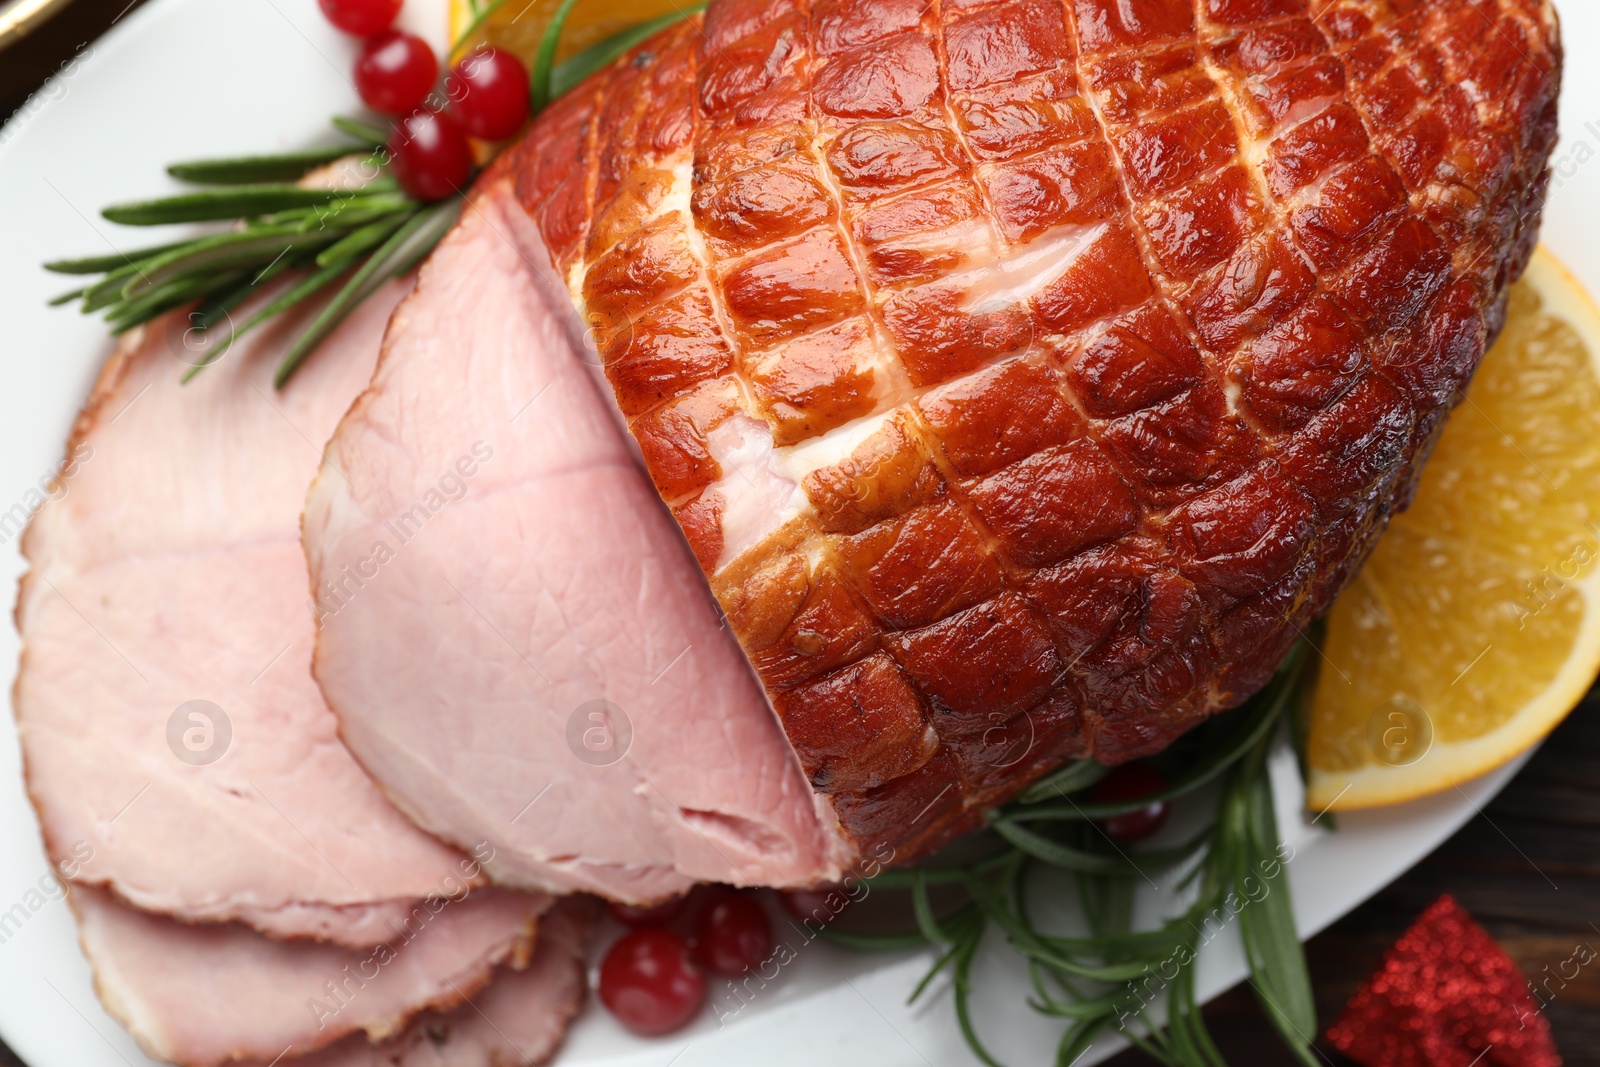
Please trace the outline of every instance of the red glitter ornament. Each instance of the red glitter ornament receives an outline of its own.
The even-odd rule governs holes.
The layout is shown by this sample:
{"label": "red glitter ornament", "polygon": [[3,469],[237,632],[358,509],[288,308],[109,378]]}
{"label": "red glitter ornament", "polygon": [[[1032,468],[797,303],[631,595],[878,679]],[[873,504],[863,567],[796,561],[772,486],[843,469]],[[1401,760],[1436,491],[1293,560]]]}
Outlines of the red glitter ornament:
{"label": "red glitter ornament", "polygon": [[1359,990],[1327,1037],[1333,1046],[1365,1067],[1560,1067],[1562,1062],[1538,1003],[1529,993],[1526,980],[1496,942],[1447,894],[1431,905],[1386,955],[1382,968]]}

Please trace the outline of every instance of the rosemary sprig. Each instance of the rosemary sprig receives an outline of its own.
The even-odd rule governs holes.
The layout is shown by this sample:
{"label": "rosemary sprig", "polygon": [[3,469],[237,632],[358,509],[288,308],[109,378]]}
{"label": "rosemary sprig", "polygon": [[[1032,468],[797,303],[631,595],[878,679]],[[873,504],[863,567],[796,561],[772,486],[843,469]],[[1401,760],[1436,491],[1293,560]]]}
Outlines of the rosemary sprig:
{"label": "rosemary sprig", "polygon": [[217,159],[174,164],[168,167],[168,173],[174,178],[196,184],[231,185],[294,181],[315,168],[333,162],[350,154],[349,146],[340,145],[272,155]]}
{"label": "rosemary sprig", "polygon": [[326,204],[342,196],[341,190],[307,188],[292,184],[273,183],[226,187],[153,200],[124,203],[105,208],[101,213],[107,220],[127,225],[142,226],[246,218],[290,209]]}
{"label": "rosemary sprig", "polygon": [[555,53],[567,20],[579,0],[560,0],[560,4],[552,15],[539,44],[530,75],[530,87],[532,102],[532,110],[536,114],[544,110],[552,100],[552,81]]}
{"label": "rosemary sprig", "polygon": [[1253,978],[1253,986],[1263,1008],[1287,1046],[1308,1067],[1317,1065],[1310,1051],[1311,1036],[1316,1030],[1315,1003],[1306,964],[1296,931],[1286,881],[1281,865],[1262,865],[1259,871],[1246,861],[1251,856],[1273,855],[1279,842],[1270,783],[1264,769],[1264,745],[1252,750],[1241,764],[1239,786],[1226,797],[1231,807],[1219,813],[1219,821],[1235,821],[1232,831],[1245,843],[1235,857],[1234,892],[1248,895],[1250,879],[1259,879],[1261,895],[1257,905],[1240,910],[1241,935]]}
{"label": "rosemary sprig", "polygon": [[[52,262],[44,266],[58,273],[102,276],[59,302],[77,300],[85,313],[102,312],[112,332],[118,334],[183,305],[195,305],[189,319],[193,329],[206,332],[227,321],[229,312],[291,270],[313,269],[318,290],[358,266],[359,261],[418,213],[423,205],[402,193],[376,156],[368,160],[367,181],[358,188],[309,188],[293,183],[316,168],[342,158],[370,156],[370,145],[360,142],[296,152],[175,164],[169,171],[180,179],[209,187],[177,196],[111,206],[102,213],[110,220],[129,225],[232,221],[233,228],[118,254]],[[273,303],[211,349],[185,376],[185,381],[222,354],[240,334],[307,297],[311,291],[298,284]],[[332,328],[324,323],[311,346]],[[374,288],[367,276],[363,296]]]}
{"label": "rosemary sprig", "polygon": [[113,271],[127,264],[148,258],[183,246],[187,242],[176,242],[133,251],[102,256],[53,261],[43,264],[45,269],[56,273],[73,274],[98,274]]}
{"label": "rosemary sprig", "polygon": [[[1074,797],[1105,773],[1086,763],[1070,765],[991,818],[992,827],[1009,847],[974,864],[885,873],[872,880],[875,887],[911,888],[912,932],[871,936],[822,931],[828,939],[856,948],[904,948],[913,941],[935,945],[940,953],[911,999],[923,997],[936,976],[947,973],[957,1020],[975,1056],[990,1067],[1003,1067],[984,1044],[971,1008],[972,966],[979,947],[991,931],[1003,936],[1028,964],[1035,1009],[1066,1023],[1056,1052],[1057,1067],[1069,1066],[1100,1034],[1113,1027],[1161,1063],[1176,1067],[1227,1067],[1207,1032],[1195,998],[1193,964],[1202,942],[1237,916],[1258,999],[1291,1051],[1301,1063],[1313,1064],[1314,1003],[1283,869],[1266,759],[1275,731],[1308,675],[1306,643],[1295,646],[1270,685],[1238,711],[1203,728],[1185,760],[1189,768],[1163,795],[1172,798],[1221,779],[1216,818],[1200,835],[1178,847],[1123,855],[1088,821],[1128,809],[1121,805],[1090,805]],[[1090,936],[1069,938],[1043,930],[1034,920],[1030,901],[1038,891],[1034,874],[1046,867],[1070,872],[1076,881]],[[1146,871],[1193,863],[1178,884],[1194,893],[1189,906],[1150,931],[1132,929],[1134,887]],[[944,916],[936,914],[927,890],[935,884],[964,888],[967,902]],[[1165,1020],[1158,1023],[1151,1013],[1160,1000]],[[1045,803],[1046,791],[1062,803]]]}
{"label": "rosemary sprig", "polygon": [[389,135],[387,128],[357,119],[336,115],[332,120],[332,124],[341,132],[357,141],[374,149],[381,149],[386,145]]}
{"label": "rosemary sprig", "polygon": [[[232,228],[124,253],[54,261],[44,265],[47,271],[100,278],[50,300],[53,307],[76,302],[84,313],[102,313],[113,333],[121,333],[174,309],[191,304],[190,327],[203,332],[226,326],[230,331],[183,375],[186,382],[218,358],[241,336],[344,280],[336,292],[287,350],[274,379],[280,388],[348,314],[387,280],[407,273],[435,246],[463,209],[461,196],[427,205],[405,194],[387,170],[388,129],[360,119],[335,116],[332,125],[350,140],[345,144],[267,155],[191,161],[169,166],[171,176],[205,188],[168,197],[113,205],[102,212],[108,220],[130,226],[229,222]],[[563,0],[540,40],[531,82],[535,112],[657,31],[703,8],[703,4],[632,27],[560,63],[553,62],[561,34],[577,0]],[[348,157],[363,158],[366,182],[356,189],[307,187],[298,181],[317,168]],[[235,329],[228,313],[293,271],[302,275]],[[459,47],[504,0],[481,4]]]}

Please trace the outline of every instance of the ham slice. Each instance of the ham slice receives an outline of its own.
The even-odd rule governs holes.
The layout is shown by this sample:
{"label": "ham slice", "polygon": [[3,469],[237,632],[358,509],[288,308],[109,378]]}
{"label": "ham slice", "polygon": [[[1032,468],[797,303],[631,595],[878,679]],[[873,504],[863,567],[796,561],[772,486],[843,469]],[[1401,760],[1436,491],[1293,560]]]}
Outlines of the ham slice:
{"label": "ham slice", "polygon": [[[16,617],[25,648],[14,698],[28,781],[52,860],[69,862],[80,884],[106,886],[137,907],[194,921],[239,920],[278,936],[326,938],[361,946],[382,942],[419,897],[456,891],[476,868],[467,858],[420,832],[388,803],[338,740],[335,722],[309,674],[313,624],[297,530],[305,489],[320,462],[321,444],[370,375],[387,315],[410,285],[395,283],[368,301],[282,394],[271,389],[271,371],[284,342],[275,333],[252,337],[185,386],[181,317],[163,319],[125,340],[105,367],[68,446],[78,460],[61,496],[42,507],[22,542],[32,568],[22,582]],[[184,749],[184,740],[204,744],[207,719],[191,720],[178,709],[200,699],[222,709],[232,731],[209,724],[220,758]]]}
{"label": "ham slice", "polygon": [[[505,841],[496,877],[547,885],[605,863],[654,872],[608,885],[632,898],[709,871],[692,850],[654,848],[644,832],[667,816],[662,841],[695,844],[682,822],[768,828],[771,790],[812,811],[769,741],[709,746],[675,727],[670,749],[645,733],[668,713],[652,689],[620,695],[620,678],[688,678],[700,722],[766,721],[730,649],[743,650],[817,801],[816,825],[831,838],[811,876],[865,853],[908,861],[982,821],[984,813],[1068,757],[1116,763],[1158,751],[1196,723],[1251,696],[1357,569],[1398,508],[1489,341],[1535,241],[1555,130],[1562,47],[1546,0],[1022,0],[921,5],[878,0],[716,0],[563,97],[478,183],[476,203],[392,326],[374,387],[338,431],[304,531],[316,581],[338,577],[475,435],[488,441],[547,382],[550,361],[578,370],[538,279],[554,278],[581,315],[618,424],[705,573],[698,586],[603,414],[576,388],[540,399],[501,449],[516,484],[444,521],[404,563],[410,588],[326,611],[314,668],[358,755],[403,807],[448,838]],[[626,708],[637,734],[626,760],[600,773],[561,757],[563,716],[602,695]],[[738,860],[723,834],[733,881],[787,881],[804,867]],[[709,586],[727,617],[725,633],[681,613]],[[664,785],[676,771],[719,791],[710,806]],[[493,829],[543,795],[514,831]]]}
{"label": "ham slice", "polygon": [[[549,260],[537,231],[501,184],[481,194],[423,268],[417,290],[395,313],[372,384],[341,424],[306,506],[306,545],[321,607],[317,675],[352,752],[418,824],[456,844],[491,843],[487,870],[504,884],[650,900],[680,891],[695,881],[796,884],[834,876],[840,868],[825,805],[815,796],[736,645],[728,638],[690,555],[659,503],[565,327],[571,311],[538,281]],[[584,748],[585,731],[609,729],[618,751]]]}
{"label": "ham slice", "polygon": [[353,1034],[326,1049],[292,1062],[292,1067],[526,1067],[547,1062],[559,1048],[568,1024],[582,1006],[587,987],[584,961],[587,941],[597,911],[593,897],[566,897],[540,919],[536,950],[528,967],[520,971],[500,967],[487,988],[450,1012],[425,1012],[415,1017],[402,1034],[376,1044]]}
{"label": "ham slice", "polygon": [[[97,991],[108,1011],[123,1023],[152,1057],[192,1067],[213,1067],[231,1060],[278,1061],[312,1053],[354,1033],[378,1042],[397,1036],[419,1010],[448,1011],[485,987],[498,964],[526,965],[540,912],[550,901],[509,890],[484,889],[457,900],[443,898],[417,903],[399,931],[382,944],[358,949],[330,944],[274,941],[240,924],[185,924],[128,907],[105,890],[79,887],[69,897],[78,920],[82,948],[94,968]],[[559,1011],[545,1021],[562,1025]]]}
{"label": "ham slice", "polygon": [[[78,463],[61,498],[44,508],[25,543],[34,567],[25,582],[18,620],[29,643],[17,696],[31,786],[53,853],[77,882],[71,897],[100,996],[153,1056],[195,1066],[234,1061],[426,1065],[543,1062],[559,1041],[584,989],[580,955],[591,903],[575,901],[541,924],[539,950],[527,961],[546,897],[471,886],[483,880],[478,862],[430,839],[389,806],[341,744],[308,670],[313,621],[297,534],[300,503],[326,434],[371,373],[387,315],[410,284],[392,285],[361,309],[284,395],[269,386],[278,338],[242,347],[187,387],[179,384],[181,321],[163,320],[123,344],[107,366],[73,437]],[[210,763],[174,739],[166,721],[179,696],[209,698],[226,712],[232,735]],[[130,906],[129,899],[190,921],[185,923]],[[339,944],[268,939],[323,937]],[[140,774],[149,784],[121,798]]]}

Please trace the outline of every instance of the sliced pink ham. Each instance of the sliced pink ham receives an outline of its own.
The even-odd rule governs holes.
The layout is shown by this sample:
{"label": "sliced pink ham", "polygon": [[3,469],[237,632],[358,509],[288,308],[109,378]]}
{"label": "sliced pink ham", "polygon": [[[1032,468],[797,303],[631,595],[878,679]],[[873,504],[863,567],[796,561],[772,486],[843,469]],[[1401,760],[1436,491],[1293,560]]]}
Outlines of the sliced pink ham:
{"label": "sliced pink ham", "polygon": [[[336,724],[308,672],[314,628],[297,528],[306,486],[319,466],[321,445],[370,374],[388,313],[410,285],[393,284],[358,310],[281,394],[271,387],[272,369],[286,342],[282,333],[256,334],[187,385],[181,385],[184,321],[173,315],[129,338],[106,366],[68,446],[78,460],[61,497],[43,506],[23,541],[32,569],[22,582],[16,618],[25,646],[14,698],[30,787],[53,861],[72,860],[77,882],[108,887],[138,907],[191,920],[239,920],[279,936],[329,938],[357,946],[382,941],[416,898],[458,890],[471,861],[418,830],[388,803],[338,740]],[[220,759],[205,766],[183,761],[169,742],[169,720],[182,704],[209,700],[227,714],[233,738]],[[204,724],[180,715],[180,730],[198,729],[189,741],[204,746]]]}
{"label": "sliced pink ham", "polygon": [[560,1046],[569,1022],[581,1008],[587,987],[584,960],[587,939],[597,911],[593,897],[568,897],[559,902],[540,919],[536,951],[526,970],[498,969],[488,988],[449,1012],[425,1012],[414,1018],[401,1035],[375,1044],[357,1034],[301,1059],[284,1063],[284,1067],[527,1067],[548,1062]]}
{"label": "sliced pink ham", "polygon": [[[108,365],[73,438],[79,460],[62,499],[44,509],[27,542],[35,568],[25,583],[18,619],[30,643],[18,698],[32,788],[54,857],[69,857],[81,938],[105,1006],[157,1057],[200,1066],[243,1058],[264,1063],[315,1054],[316,1063],[505,1064],[542,1060],[559,1040],[581,994],[582,903],[565,907],[527,971],[536,923],[549,898],[490,888],[453,901],[482,877],[478,862],[428,838],[388,804],[344,749],[308,670],[313,621],[297,534],[300,500],[320,455],[315,447],[371,373],[388,311],[409,286],[393,286],[349,322],[286,394],[274,394],[269,380],[282,338],[244,348],[185,388],[170,343],[177,334],[167,319],[125,344]],[[184,761],[171,747],[166,723],[179,695],[215,701],[228,714],[233,738],[215,763]],[[282,634],[291,641],[246,679],[237,666]],[[130,906],[125,898],[190,919],[243,921],[187,924]],[[277,936],[333,938],[345,945],[268,939],[244,924]],[[481,1006],[515,1042],[485,1033]],[[143,774],[148,784],[132,789],[127,774]]]}
{"label": "sliced pink ham", "polygon": [[308,1054],[357,1032],[379,1041],[397,1035],[418,1011],[451,1009],[487,985],[497,964],[526,964],[539,917],[549,899],[495,888],[479,890],[460,900],[441,898],[415,904],[402,929],[383,944],[363,948],[271,940],[239,924],[185,924],[128,907],[106,891],[79,887],[69,896],[79,923],[81,944],[94,969],[97,990],[108,1011],[127,1027],[151,1056],[192,1067],[210,1067],[231,1060],[273,1061]]}
{"label": "sliced pink ham", "polygon": [[304,536],[322,616],[314,669],[348,745],[399,806],[421,825],[457,845],[492,844],[491,877],[519,887],[592,891],[636,902],[660,898],[701,880],[798,886],[838,876],[842,855],[827,806],[813,792],[738,647],[724,629],[695,561],[648,480],[566,329],[571,305],[541,273],[550,261],[538,234],[502,184],[484,188],[423,270],[417,291],[395,313],[372,384],[341,424],[308,500]]}

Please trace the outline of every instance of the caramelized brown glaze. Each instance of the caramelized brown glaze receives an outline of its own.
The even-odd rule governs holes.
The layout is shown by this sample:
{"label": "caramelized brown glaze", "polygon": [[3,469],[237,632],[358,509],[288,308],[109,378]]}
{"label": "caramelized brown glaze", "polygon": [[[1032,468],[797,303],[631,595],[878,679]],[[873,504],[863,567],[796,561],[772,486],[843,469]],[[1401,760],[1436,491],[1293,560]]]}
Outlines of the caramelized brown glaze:
{"label": "caramelized brown glaze", "polygon": [[[1205,716],[1249,697],[1372,549],[1502,320],[1507,292],[1534,245],[1556,122],[1560,51],[1553,10],[1538,0],[714,0],[707,14],[660,35],[558,103],[489,178],[511,177],[594,333],[606,373],[662,497],[674,510],[809,775],[859,844],[893,843],[904,859],[977,822],[983,811],[1069,756],[1118,762],[1157,751]],[[796,486],[793,505],[772,495],[753,523],[738,480],[758,483],[779,455]],[[755,433],[758,466],[729,471],[730,441]]]}

